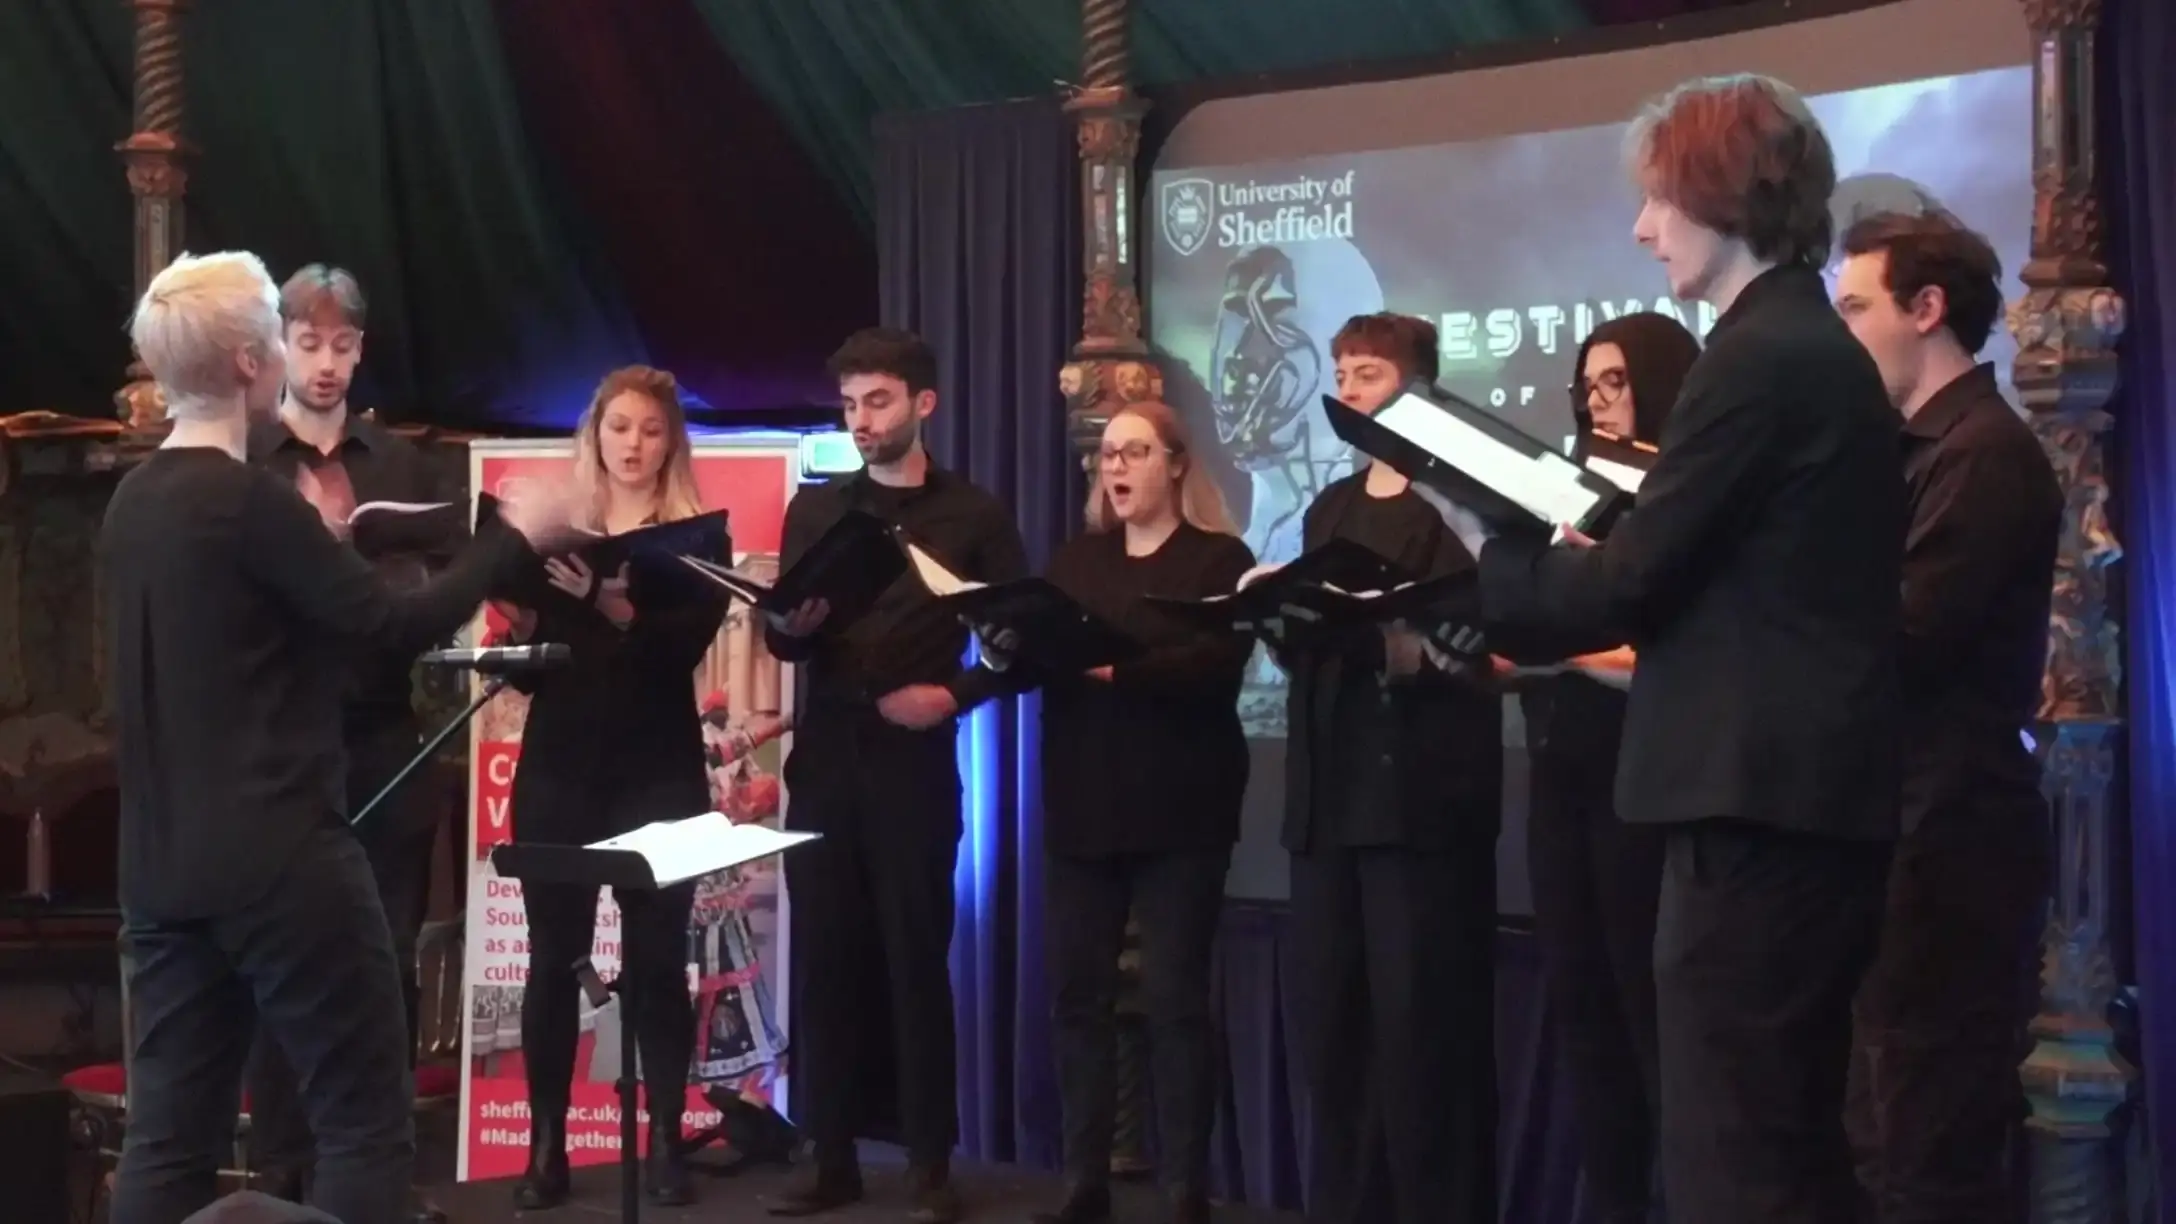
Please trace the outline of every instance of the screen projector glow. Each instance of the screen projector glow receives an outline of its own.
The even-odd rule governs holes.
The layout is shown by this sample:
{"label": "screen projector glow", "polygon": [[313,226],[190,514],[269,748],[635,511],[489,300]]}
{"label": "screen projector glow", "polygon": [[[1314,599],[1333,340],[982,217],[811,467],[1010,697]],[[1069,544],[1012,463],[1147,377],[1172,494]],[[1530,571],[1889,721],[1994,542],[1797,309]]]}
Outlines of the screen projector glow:
{"label": "screen projector glow", "polygon": [[[1167,393],[1188,417],[1260,559],[1287,561],[1299,551],[1301,512],[1319,489],[1352,469],[1353,455],[1331,432],[1317,398],[1336,389],[1329,341],[1349,315],[1387,309],[1428,317],[1439,326],[1444,385],[1541,438],[1563,438],[1573,426],[1567,389],[1579,343],[1597,322],[1631,310],[1668,310],[1704,336],[1714,311],[1671,301],[1658,267],[1629,235],[1637,205],[1621,168],[1622,122],[1342,154],[1317,154],[1234,165],[1158,167],[1147,194],[1150,339],[1168,359]],[[1835,147],[1845,199],[1894,196],[1907,180],[1991,236],[2015,295],[2027,248],[2031,213],[2030,68],[2018,65],[1814,95],[1808,98]],[[1284,685],[1274,666],[1258,653],[1242,703],[1250,736],[1273,739],[1284,733]],[[1985,355],[2007,371],[2015,345],[2000,333]],[[1210,106],[1284,100],[1275,95]]]}

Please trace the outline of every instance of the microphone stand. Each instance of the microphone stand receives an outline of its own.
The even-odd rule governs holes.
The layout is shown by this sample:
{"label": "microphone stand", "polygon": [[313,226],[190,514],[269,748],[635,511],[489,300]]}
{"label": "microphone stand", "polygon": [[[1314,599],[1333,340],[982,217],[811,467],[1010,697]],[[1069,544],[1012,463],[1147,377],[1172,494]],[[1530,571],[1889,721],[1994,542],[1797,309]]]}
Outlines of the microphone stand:
{"label": "microphone stand", "polygon": [[351,826],[359,825],[376,810],[421,767],[435,756],[436,752],[459,730],[465,727],[475,715],[507,686],[509,678],[501,673],[487,676],[479,693],[465,709],[442,727],[405,766],[350,818]]}

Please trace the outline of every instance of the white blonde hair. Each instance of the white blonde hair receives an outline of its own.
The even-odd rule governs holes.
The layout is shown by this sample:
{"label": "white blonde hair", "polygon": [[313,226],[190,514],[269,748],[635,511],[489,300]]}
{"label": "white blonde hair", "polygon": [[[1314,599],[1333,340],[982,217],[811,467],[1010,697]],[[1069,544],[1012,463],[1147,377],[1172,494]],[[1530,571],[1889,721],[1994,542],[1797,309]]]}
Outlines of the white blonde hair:
{"label": "white blonde hair", "polygon": [[179,421],[217,416],[224,401],[236,391],[233,357],[243,351],[267,352],[281,341],[277,288],[261,260],[249,252],[220,252],[202,256],[183,254],[153,278],[131,316],[129,332],[137,354],[165,393],[168,415]]}

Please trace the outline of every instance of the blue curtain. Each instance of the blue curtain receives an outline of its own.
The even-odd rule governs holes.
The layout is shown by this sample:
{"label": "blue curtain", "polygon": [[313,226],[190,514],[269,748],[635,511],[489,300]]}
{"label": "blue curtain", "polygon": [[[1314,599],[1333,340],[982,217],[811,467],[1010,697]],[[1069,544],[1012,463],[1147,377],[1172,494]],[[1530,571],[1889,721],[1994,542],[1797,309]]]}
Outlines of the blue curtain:
{"label": "blue curtain", "polygon": [[[940,363],[940,404],[928,438],[936,460],[995,494],[1013,510],[1038,569],[1075,524],[1086,488],[1067,444],[1056,376],[1078,331],[1081,294],[1079,176],[1072,128],[1053,100],[1038,100],[883,117],[875,127],[880,311],[883,323],[917,330],[933,345]],[[974,1158],[1052,1169],[1060,1163],[1059,1115],[1044,982],[1036,705],[1033,697],[978,711],[960,735],[967,818],[957,871],[958,899],[952,962],[958,1029],[959,1100],[964,1150]],[[1259,1206],[1296,1209],[1302,1200],[1303,1102],[1293,1055],[1295,997],[1289,917],[1278,907],[1233,905],[1223,921],[1212,986],[1226,1044],[1213,1175],[1219,1195]],[[1532,938],[1506,931],[1500,939],[1498,982],[1503,1218],[1528,1224],[1584,1222],[1566,1090],[1558,1078]]]}
{"label": "blue curtain", "polygon": [[[1072,126],[1054,100],[1036,100],[884,117],[876,124],[879,303],[883,323],[918,331],[937,351],[941,400],[928,439],[935,461],[996,495],[1013,510],[1037,570],[1066,535],[1085,498],[1081,469],[1069,451],[1056,376],[1080,330],[1080,178]],[[957,869],[958,909],[952,953],[963,1148],[976,1159],[1051,1167],[1058,1162],[1058,1109],[1044,985],[1037,701],[1032,697],[983,707],[960,732],[966,826]]]}
{"label": "blue curtain", "polygon": [[2160,1220],[2176,1224],[2176,1136],[2164,1128],[2176,1114],[2176,884],[2176,712],[2176,389],[2170,382],[2170,356],[2176,344],[2176,226],[2176,82],[2168,68],[2176,59],[2176,11],[2164,0],[2107,0],[2099,39],[2101,84],[2099,150],[2103,195],[2108,204],[2112,279],[2131,309],[2128,333],[2119,346],[2121,385],[2115,405],[2121,525],[2126,547],[2130,814],[2136,979],[2140,987],[2147,1119],[2156,1127]]}

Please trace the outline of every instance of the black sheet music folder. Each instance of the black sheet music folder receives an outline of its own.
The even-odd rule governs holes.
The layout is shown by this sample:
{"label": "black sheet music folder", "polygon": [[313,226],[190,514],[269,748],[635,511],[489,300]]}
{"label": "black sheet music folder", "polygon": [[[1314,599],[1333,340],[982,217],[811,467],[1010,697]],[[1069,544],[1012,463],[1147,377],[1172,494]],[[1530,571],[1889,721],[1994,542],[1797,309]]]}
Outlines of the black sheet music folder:
{"label": "black sheet music folder", "polygon": [[767,584],[742,574],[712,559],[689,556],[684,561],[734,597],[764,612],[785,616],[812,599],[824,599],[830,607],[823,628],[841,630],[867,614],[908,568],[906,553],[886,522],[862,511],[847,510],[777,581]]}
{"label": "black sheet music folder", "polygon": [[[599,582],[614,575],[624,565],[642,572],[650,590],[677,585],[686,571],[677,558],[691,554],[718,564],[731,559],[727,511],[719,510],[668,522],[654,524],[616,535],[586,534],[551,555],[579,557]],[[586,607],[590,601],[575,599],[549,582],[541,557],[505,588],[492,594],[533,610],[550,603]],[[478,497],[475,522],[479,529],[498,513],[498,500],[488,493]]]}
{"label": "black sheet music folder", "polygon": [[964,592],[942,600],[980,633],[990,630],[1009,631],[1015,640],[1012,649],[1017,658],[1039,670],[1065,673],[1082,672],[1139,658],[1146,650],[1140,642],[1091,612],[1043,578],[1028,579]]}
{"label": "black sheet music folder", "polygon": [[1234,593],[1199,600],[1149,596],[1149,602],[1183,620],[1205,628],[1223,628],[1259,634],[1272,622],[1282,622],[1288,630],[1303,628],[1333,630],[1400,619],[1424,621],[1451,614],[1445,608],[1464,610],[1477,596],[1477,576],[1472,570],[1416,581],[1402,568],[1349,539],[1335,538]]}
{"label": "black sheet music folder", "polygon": [[1325,412],[1338,438],[1472,511],[1498,534],[1550,533],[1561,523],[1599,539],[1630,504],[1631,497],[1615,483],[1479,407],[1424,380],[1416,380],[1397,397],[1370,415],[1327,395],[1323,399]]}

